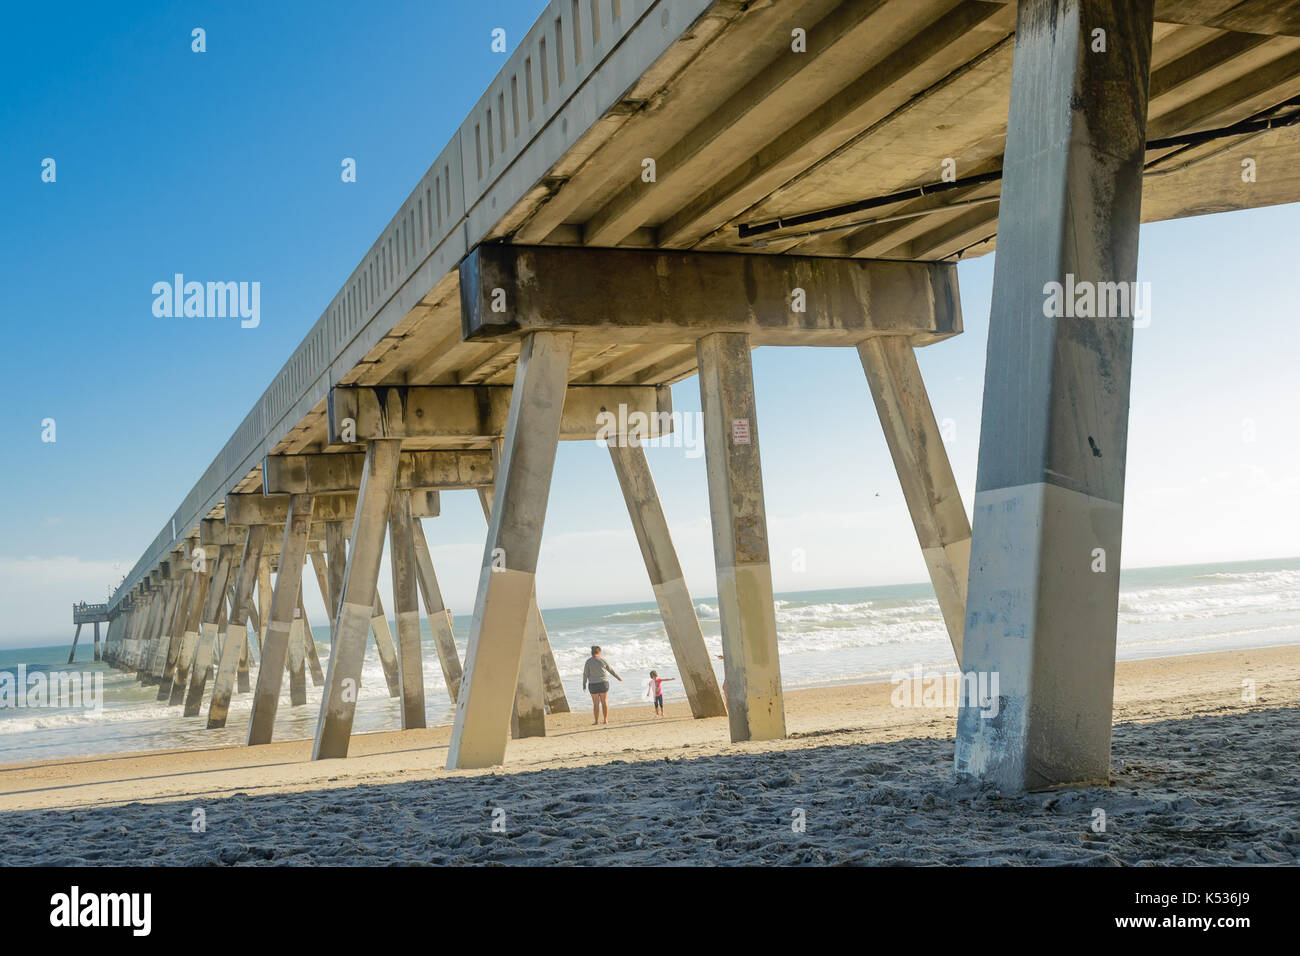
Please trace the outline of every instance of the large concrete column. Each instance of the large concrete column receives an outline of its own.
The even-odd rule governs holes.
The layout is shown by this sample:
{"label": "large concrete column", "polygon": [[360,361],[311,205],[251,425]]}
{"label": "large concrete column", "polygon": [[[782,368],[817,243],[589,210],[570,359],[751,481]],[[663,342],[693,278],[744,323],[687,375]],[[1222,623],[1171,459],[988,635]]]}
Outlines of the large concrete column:
{"label": "large concrete column", "polygon": [[94,622],[94,631],[93,636],[94,642],[93,655],[93,660],[97,662],[101,660],[100,622],[98,620]]}
{"label": "large concrete column", "polygon": [[259,563],[257,587],[258,611],[258,626],[254,636],[257,646],[258,656],[261,657],[264,651],[267,632],[269,626],[273,593],[270,558],[264,555]]}
{"label": "large concrete column", "polygon": [[[530,600],[533,607],[529,613],[528,633],[530,639],[535,638],[539,645],[539,656],[541,679],[541,691],[546,712],[553,713],[569,713],[570,709],[560,673],[549,640],[549,636],[534,594]],[[490,525],[493,499],[493,488],[486,487],[477,489],[485,518]],[[500,451],[498,439],[495,454],[499,458]],[[533,660],[530,653],[528,660]]]}
{"label": "large concrete column", "polygon": [[145,674],[145,667],[156,636],[160,631],[163,614],[166,604],[165,585],[152,588],[150,592],[147,617],[138,637],[130,665],[136,672],[137,679],[143,681]]}
{"label": "large concrete column", "polygon": [[541,630],[539,610],[534,600],[529,608],[511,717],[511,737],[515,739],[546,736],[545,713],[545,697],[543,687],[541,646],[539,636]]}
{"label": "large concrete column", "polygon": [[970,556],[970,526],[912,346],[905,336],[884,336],[866,340],[858,346],[859,355],[931,579],[958,663],[960,663]]}
{"label": "large concrete column", "polygon": [[402,730],[426,727],[425,700],[421,653],[419,601],[416,579],[413,524],[409,491],[399,490],[393,494],[389,523],[389,545],[397,630],[397,644],[401,694]]}
{"label": "large concrete column", "polygon": [[702,633],[652,477],[644,449],[639,442],[627,437],[621,445],[617,440],[609,443],[608,448],[650,579],[683,685],[695,718],[724,716],[727,712]]}
{"label": "large concrete column", "polygon": [[718,589],[731,741],[779,739],[785,735],[783,704],[754,395],[748,334],[715,332],[698,340],[697,347],[708,481]]}
{"label": "large concrete column", "polygon": [[283,676],[289,652],[290,636],[298,603],[302,568],[315,498],[309,494],[291,495],[280,554],[280,570],[277,574],[268,615],[263,617],[265,635],[250,719],[247,743],[251,745],[268,743],[272,740],[274,722],[279,702]]}
{"label": "large concrete column", "polygon": [[196,588],[193,593],[172,679],[169,701],[169,705],[178,705],[183,704],[189,681],[191,668],[194,660],[203,616],[210,591],[210,582],[216,569],[214,560],[208,559],[204,570],[196,572]]}
{"label": "large concrete column", "polygon": [[220,620],[224,615],[227,588],[231,567],[234,561],[234,547],[230,545],[221,545],[218,550],[218,558],[209,587],[192,667],[188,691],[185,700],[184,717],[197,716],[200,710],[209,669],[212,663],[214,651],[221,625]]}
{"label": "large concrete column", "polygon": [[74,637],[67,662],[70,666],[74,661],[75,653],[82,625],[77,623],[74,634]]}
{"label": "large concrete column", "polygon": [[412,525],[418,583],[422,594],[445,682],[451,701],[455,704],[463,672],[454,638],[452,614],[445,606],[421,521],[415,518]]}
{"label": "large concrete column", "polygon": [[535,573],[556,452],[574,336],[570,332],[533,333],[523,338],[512,394],[505,438],[496,477],[495,494],[482,563],[475,609],[447,760],[448,769],[495,766],[503,762],[508,738],[511,714],[530,611],[534,600]]}
{"label": "large concrete column", "polygon": [[[1108,776],[1133,323],[1130,308],[1113,317],[1054,317],[1050,282],[1104,296],[1104,284],[1135,281],[1152,29],[1153,0],[1021,0],[1018,17],[987,358],[962,670],[998,675],[996,707],[972,701],[959,711],[955,771],[1012,790],[1106,782]],[[1105,31],[1105,52],[1091,50],[1097,30]]]}
{"label": "large concrete column", "polygon": [[166,603],[158,633],[143,667],[141,680],[146,685],[153,685],[159,683],[161,672],[170,648],[176,616],[179,612],[179,602],[183,587],[182,579],[171,579],[166,582]]}
{"label": "large concrete column", "polygon": [[401,446],[401,439],[381,439],[368,442],[364,470],[359,490],[351,538],[351,546],[341,591],[333,652],[330,656],[313,750],[313,759],[345,757],[348,750],[366,643],[377,603],[377,579],[396,480]]}
{"label": "large concrete column", "polygon": [[241,661],[246,669],[248,612],[267,534],[267,525],[251,525],[248,529],[235,586],[235,597],[230,616],[228,634],[217,669],[207,723],[208,729],[224,727],[228,716],[229,706]]}

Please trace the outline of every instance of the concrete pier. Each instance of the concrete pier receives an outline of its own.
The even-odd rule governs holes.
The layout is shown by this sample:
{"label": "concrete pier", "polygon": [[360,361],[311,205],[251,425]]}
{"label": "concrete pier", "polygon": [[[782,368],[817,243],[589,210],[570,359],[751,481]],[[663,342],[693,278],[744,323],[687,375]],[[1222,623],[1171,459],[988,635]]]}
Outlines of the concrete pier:
{"label": "concrete pier", "polygon": [[[1049,282],[1128,283],[1135,280],[1153,21],[1151,0],[1022,0],[1019,10],[984,392],[963,669],[1000,675],[998,714],[988,718],[974,701],[960,710],[955,763],[957,772],[1013,790],[1107,782],[1109,766],[1133,316],[1050,318],[1044,307]],[[1106,31],[1106,53],[1089,51],[1097,29]]]}
{"label": "concrete pier", "polygon": [[786,736],[777,636],[759,452],[759,441],[748,336],[742,333],[716,333],[698,339],[699,376],[704,427],[706,458],[727,690],[727,707],[732,741],[777,739]]}
{"label": "concrete pier", "polygon": [[274,721],[278,708],[283,676],[289,656],[290,635],[298,606],[301,577],[300,571],[306,551],[308,535],[313,515],[314,496],[309,494],[290,496],[280,553],[280,566],[283,570],[276,576],[251,712],[247,741],[249,745],[269,743],[272,738]]}
{"label": "concrete pier", "polygon": [[385,536],[395,488],[401,447],[401,439],[381,439],[368,442],[357,499],[349,553],[340,597],[334,648],[329,660],[313,752],[313,760],[347,756],[360,679],[366,640],[378,603],[377,581]]}
{"label": "concrete pier", "polygon": [[558,439],[573,337],[571,333],[538,333],[523,339],[496,482],[491,519],[480,572],[480,581],[447,761],[448,769],[486,767],[500,764],[504,757],[529,615],[534,602],[536,566]]}
{"label": "concrete pier", "polygon": [[223,646],[217,669],[208,713],[207,728],[225,727],[232,695],[236,688],[237,677],[241,667],[247,679],[248,615],[267,534],[267,525],[255,525],[249,527],[240,561],[235,587],[235,596],[229,619],[228,638]]}

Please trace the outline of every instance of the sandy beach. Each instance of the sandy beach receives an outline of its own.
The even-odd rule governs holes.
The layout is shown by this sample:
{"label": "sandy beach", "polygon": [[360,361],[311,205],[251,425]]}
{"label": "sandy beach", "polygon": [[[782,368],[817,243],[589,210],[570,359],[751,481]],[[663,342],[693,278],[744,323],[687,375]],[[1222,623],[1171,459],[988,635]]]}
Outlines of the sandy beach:
{"label": "sandy beach", "polygon": [[[671,705],[661,721],[646,706],[613,709],[608,727],[592,727],[589,711],[548,718],[548,737],[510,742],[507,767],[489,771],[445,771],[449,727],[358,735],[347,760],[310,762],[310,741],[68,759],[0,766],[0,845],[9,864],[452,864],[456,863],[575,864],[1073,863],[1109,865],[1150,863],[1293,864],[1300,858],[1300,774],[1293,743],[1300,738],[1300,646],[1128,661],[1117,666],[1111,786],[1005,797],[990,788],[953,782],[952,768],[955,709],[893,706],[891,683],[823,687],[786,693],[788,738],[774,742],[730,744],[725,719],[693,721],[685,704]],[[1254,700],[1243,699],[1243,681],[1252,681]]]}

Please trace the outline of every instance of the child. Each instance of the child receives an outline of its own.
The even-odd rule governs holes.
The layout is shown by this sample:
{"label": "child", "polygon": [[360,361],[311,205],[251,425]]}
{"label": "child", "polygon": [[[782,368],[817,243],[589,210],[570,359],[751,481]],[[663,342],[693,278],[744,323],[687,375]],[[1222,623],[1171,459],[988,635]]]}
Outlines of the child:
{"label": "child", "polygon": [[670,677],[660,678],[655,670],[650,671],[650,678],[648,690],[654,701],[655,717],[664,717],[663,707],[662,684],[666,681],[675,680]]}

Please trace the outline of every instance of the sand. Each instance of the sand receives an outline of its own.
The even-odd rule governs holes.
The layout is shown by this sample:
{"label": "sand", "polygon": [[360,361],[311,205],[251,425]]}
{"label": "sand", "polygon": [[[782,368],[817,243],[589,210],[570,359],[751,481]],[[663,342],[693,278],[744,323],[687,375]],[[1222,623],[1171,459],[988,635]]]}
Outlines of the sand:
{"label": "sand", "polygon": [[[1300,859],[1300,773],[1294,748],[1300,732],[1300,646],[1133,661],[1118,665],[1111,785],[1013,796],[952,780],[954,709],[892,706],[890,683],[805,689],[786,693],[787,740],[731,745],[725,719],[693,721],[685,704],[670,704],[666,718],[654,719],[648,706],[614,709],[608,727],[592,727],[590,712],[548,717],[548,737],[510,742],[507,766],[493,771],[445,771],[448,728],[357,735],[348,760],[310,762],[310,741],[48,761],[0,766],[0,849],[9,864],[439,864],[448,863],[581,864],[815,864],[848,863],[1293,864]],[[1243,680],[1254,681],[1254,700],[1243,700]]]}

